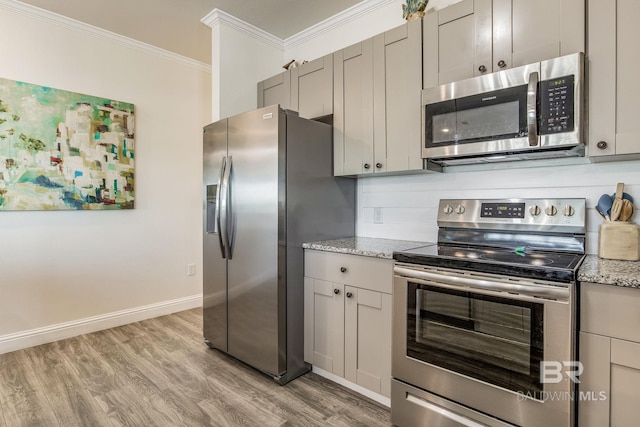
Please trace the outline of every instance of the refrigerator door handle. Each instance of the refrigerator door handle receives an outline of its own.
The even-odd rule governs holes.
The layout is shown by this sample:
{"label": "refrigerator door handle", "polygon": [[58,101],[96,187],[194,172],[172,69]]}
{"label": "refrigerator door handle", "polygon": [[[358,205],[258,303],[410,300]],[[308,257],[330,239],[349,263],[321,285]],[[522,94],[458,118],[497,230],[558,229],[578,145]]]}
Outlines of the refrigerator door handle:
{"label": "refrigerator door handle", "polygon": [[229,156],[229,160],[226,182],[226,200],[228,220],[226,222],[227,226],[226,235],[226,244],[228,259],[232,259],[233,249],[233,244],[234,220],[232,200],[232,180],[233,164],[233,160],[232,156]]}
{"label": "refrigerator door handle", "polygon": [[223,242],[221,222],[221,202],[222,204],[221,195],[221,187],[224,177],[226,166],[226,157],[223,157],[221,161],[220,175],[219,175],[216,192],[215,224],[214,232],[217,232],[222,258],[226,258],[226,250]]}
{"label": "refrigerator door handle", "polygon": [[230,211],[229,200],[229,183],[232,160],[231,155],[227,164],[226,165],[222,179],[221,190],[221,217],[220,238],[223,243],[224,250],[223,251],[226,255],[226,259],[231,259],[231,254],[229,242],[229,215]]}

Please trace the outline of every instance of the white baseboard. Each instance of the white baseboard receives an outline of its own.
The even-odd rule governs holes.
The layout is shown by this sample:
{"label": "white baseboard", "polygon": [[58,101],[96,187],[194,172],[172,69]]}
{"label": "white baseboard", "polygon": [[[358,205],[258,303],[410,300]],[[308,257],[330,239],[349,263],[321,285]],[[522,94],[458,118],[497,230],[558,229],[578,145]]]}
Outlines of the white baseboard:
{"label": "white baseboard", "polygon": [[390,408],[391,404],[390,399],[384,396],[374,392],[334,374],[330,372],[324,370],[315,366],[312,366],[312,372],[318,375],[328,379],[367,397],[389,408]]}
{"label": "white baseboard", "polygon": [[202,306],[202,294],[191,296],[133,308],[58,324],[29,330],[17,333],[0,336],[0,354],[6,353],[30,347],[60,340],[140,321]]}

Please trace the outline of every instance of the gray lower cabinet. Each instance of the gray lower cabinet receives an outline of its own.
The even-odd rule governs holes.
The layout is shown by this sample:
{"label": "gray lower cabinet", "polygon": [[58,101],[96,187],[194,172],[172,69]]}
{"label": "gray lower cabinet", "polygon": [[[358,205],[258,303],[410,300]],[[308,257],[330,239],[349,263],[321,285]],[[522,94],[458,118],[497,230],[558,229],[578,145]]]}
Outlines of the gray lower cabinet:
{"label": "gray lower cabinet", "polygon": [[580,378],[578,402],[578,425],[582,427],[623,426],[636,425],[640,417],[640,289],[627,288],[586,283],[581,285],[581,309],[580,313],[581,323],[579,358],[584,370]]}
{"label": "gray lower cabinet", "polygon": [[415,20],[334,53],[334,175],[362,175],[391,172],[402,172],[422,169],[421,148],[421,113],[422,63],[421,58],[422,36],[422,20]]}
{"label": "gray lower cabinet", "polygon": [[390,397],[391,366],[391,352],[392,260],[309,250],[305,250],[305,352],[305,361],[315,366],[383,396]]}
{"label": "gray lower cabinet", "polygon": [[257,107],[260,108],[271,105],[278,104],[284,109],[291,109],[291,71],[285,71],[285,72],[278,74],[258,83],[257,88],[258,94]]}
{"label": "gray lower cabinet", "polygon": [[640,15],[640,3],[636,0],[588,0],[588,33],[589,113],[589,130],[588,153],[593,160],[618,160],[622,157],[640,158],[640,122],[637,118],[640,114],[640,84],[638,84],[637,71],[640,66],[640,51],[635,42],[640,39],[640,26],[638,22]]}

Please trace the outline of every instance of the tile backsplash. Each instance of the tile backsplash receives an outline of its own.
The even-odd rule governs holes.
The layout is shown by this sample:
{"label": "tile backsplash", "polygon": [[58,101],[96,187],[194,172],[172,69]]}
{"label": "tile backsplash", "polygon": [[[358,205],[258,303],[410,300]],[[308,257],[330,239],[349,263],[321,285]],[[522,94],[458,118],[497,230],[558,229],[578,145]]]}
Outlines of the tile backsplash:
{"label": "tile backsplash", "polygon": [[[615,194],[616,182],[625,183],[625,191],[637,200],[634,204],[637,211],[640,205],[640,161],[618,162],[546,167],[534,167],[520,168],[518,163],[513,164],[514,168],[510,169],[395,176],[359,178],[358,183],[358,204],[357,235],[362,236],[408,240],[437,241],[437,226],[436,221],[438,201],[443,198],[586,198],[587,212],[587,253],[597,253],[598,243],[598,229],[603,220],[594,209],[601,193]],[[638,222],[638,213],[632,217],[632,222]]]}

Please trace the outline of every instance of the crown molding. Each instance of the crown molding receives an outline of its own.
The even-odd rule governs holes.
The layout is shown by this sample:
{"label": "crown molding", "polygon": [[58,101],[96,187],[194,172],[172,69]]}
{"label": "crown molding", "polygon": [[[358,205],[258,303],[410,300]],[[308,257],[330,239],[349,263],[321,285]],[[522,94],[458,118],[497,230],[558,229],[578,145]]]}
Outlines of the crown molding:
{"label": "crown molding", "polygon": [[200,20],[206,25],[212,28],[219,25],[224,24],[247,34],[252,37],[277,49],[284,51],[284,44],[283,40],[259,28],[237,18],[217,8]]}
{"label": "crown molding", "polygon": [[302,31],[284,40],[284,48],[287,49],[306,42],[323,34],[347,24],[365,15],[383,7],[397,2],[397,0],[363,0],[363,1],[341,12]]}
{"label": "crown molding", "polygon": [[171,60],[188,65],[194,68],[209,72],[211,72],[211,65],[202,62],[134,39],[58,14],[53,12],[14,0],[0,0],[0,9],[3,9],[42,21],[55,24],[72,30],[90,34],[94,36],[112,41]]}

